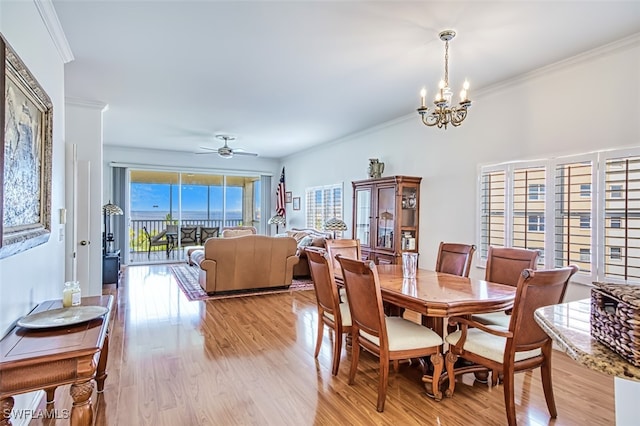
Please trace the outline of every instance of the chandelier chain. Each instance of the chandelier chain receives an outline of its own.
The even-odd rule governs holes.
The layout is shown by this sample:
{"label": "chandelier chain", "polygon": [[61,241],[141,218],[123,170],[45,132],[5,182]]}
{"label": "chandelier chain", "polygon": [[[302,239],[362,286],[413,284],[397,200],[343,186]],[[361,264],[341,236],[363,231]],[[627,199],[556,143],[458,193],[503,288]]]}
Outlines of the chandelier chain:
{"label": "chandelier chain", "polygon": [[449,73],[448,69],[449,55],[449,44],[448,39],[445,43],[445,73],[444,77],[445,87],[449,88],[449,79],[448,77]]}

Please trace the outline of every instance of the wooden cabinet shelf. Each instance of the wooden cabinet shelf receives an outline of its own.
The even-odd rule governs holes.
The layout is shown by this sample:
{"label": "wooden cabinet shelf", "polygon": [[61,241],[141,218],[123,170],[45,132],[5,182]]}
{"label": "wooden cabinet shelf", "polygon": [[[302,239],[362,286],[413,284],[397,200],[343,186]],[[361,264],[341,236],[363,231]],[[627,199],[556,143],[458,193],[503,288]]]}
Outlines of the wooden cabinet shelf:
{"label": "wooden cabinet shelf", "polygon": [[419,228],[419,210],[421,177],[397,176],[386,177],[352,182],[353,188],[353,223],[354,237],[360,240],[363,259],[371,259],[377,264],[393,264],[400,263],[401,253],[405,251],[416,252],[418,248]]}

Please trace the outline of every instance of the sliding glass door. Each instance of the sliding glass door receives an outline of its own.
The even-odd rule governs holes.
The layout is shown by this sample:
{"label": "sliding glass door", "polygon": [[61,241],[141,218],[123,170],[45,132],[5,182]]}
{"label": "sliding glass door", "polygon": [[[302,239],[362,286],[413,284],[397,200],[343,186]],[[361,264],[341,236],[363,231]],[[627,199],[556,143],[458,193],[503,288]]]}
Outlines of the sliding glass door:
{"label": "sliding glass door", "polygon": [[254,226],[260,230],[261,226],[262,199],[261,194],[262,181],[261,176],[244,176],[162,171],[130,170],[130,216],[129,235],[130,263],[164,262],[182,260],[183,256],[182,250],[185,246],[201,244],[204,237],[217,228],[220,233],[224,227],[239,226]]}

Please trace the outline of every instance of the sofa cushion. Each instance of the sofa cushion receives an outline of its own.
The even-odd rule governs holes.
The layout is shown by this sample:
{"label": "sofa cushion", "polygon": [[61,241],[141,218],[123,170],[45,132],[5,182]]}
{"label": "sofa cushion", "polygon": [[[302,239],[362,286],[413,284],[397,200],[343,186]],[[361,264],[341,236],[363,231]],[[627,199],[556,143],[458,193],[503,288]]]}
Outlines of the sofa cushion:
{"label": "sofa cushion", "polygon": [[326,245],[326,239],[323,237],[314,237],[312,241],[311,246],[324,248]]}
{"label": "sofa cushion", "polygon": [[299,249],[300,248],[307,247],[311,245],[312,245],[313,239],[311,236],[306,236],[300,240],[297,245]]}

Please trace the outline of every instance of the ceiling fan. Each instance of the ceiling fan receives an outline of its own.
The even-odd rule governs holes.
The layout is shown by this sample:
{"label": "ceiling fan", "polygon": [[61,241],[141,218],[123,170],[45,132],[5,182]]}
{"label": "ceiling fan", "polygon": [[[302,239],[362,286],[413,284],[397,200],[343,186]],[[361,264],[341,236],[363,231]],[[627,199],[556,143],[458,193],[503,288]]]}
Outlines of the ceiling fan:
{"label": "ceiling fan", "polygon": [[214,136],[225,143],[221,148],[213,148],[201,146],[201,148],[211,152],[200,152],[196,154],[208,154],[217,153],[220,157],[225,158],[231,158],[236,155],[254,156],[254,157],[259,155],[256,153],[245,152],[243,149],[239,148],[233,149],[228,146],[228,142],[236,139],[236,137],[231,135],[222,134],[218,134]]}

